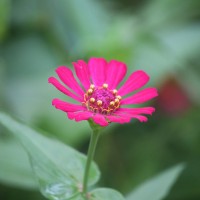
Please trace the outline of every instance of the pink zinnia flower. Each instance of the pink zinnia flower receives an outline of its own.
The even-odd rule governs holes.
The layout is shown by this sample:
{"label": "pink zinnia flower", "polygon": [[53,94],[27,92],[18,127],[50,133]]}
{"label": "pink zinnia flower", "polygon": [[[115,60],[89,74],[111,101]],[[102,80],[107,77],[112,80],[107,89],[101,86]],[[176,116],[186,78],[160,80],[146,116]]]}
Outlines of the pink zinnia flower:
{"label": "pink zinnia flower", "polygon": [[144,71],[140,70],[133,72],[123,85],[117,89],[120,83],[126,75],[127,69],[126,64],[112,59],[108,64],[104,58],[91,58],[88,63],[88,64],[82,60],[73,63],[75,71],[80,83],[76,79],[70,69],[64,66],[58,67],[56,70],[57,75],[66,86],[62,85],[56,78],[52,77],[49,78],[49,83],[53,84],[58,90],[77,101],[77,104],[68,103],[59,99],[55,99],[51,102],[56,108],[67,113],[69,119],[77,121],[92,119],[97,124],[103,126],[107,126],[110,122],[127,123],[133,118],[135,118],[142,122],[146,122],[147,118],[144,114],[151,114],[156,110],[152,107],[134,108],[126,108],[127,105],[134,104],[141,104],[157,96],[157,90],[154,88],[147,88],[138,92],[137,90],[144,86],[149,80],[149,76]]}

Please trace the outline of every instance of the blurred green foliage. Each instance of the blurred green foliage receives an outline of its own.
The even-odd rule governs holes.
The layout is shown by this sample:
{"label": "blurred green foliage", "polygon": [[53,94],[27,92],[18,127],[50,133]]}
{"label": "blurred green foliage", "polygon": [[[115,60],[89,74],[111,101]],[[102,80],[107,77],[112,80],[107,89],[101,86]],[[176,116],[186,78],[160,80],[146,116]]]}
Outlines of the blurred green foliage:
{"label": "blurred green foliage", "polygon": [[[67,119],[64,113],[55,110],[51,105],[51,98],[56,97],[69,100],[47,84],[47,78],[54,74],[53,70],[59,65],[67,65],[71,67],[71,62],[80,59],[87,59],[92,56],[96,56],[119,60],[126,62],[129,68],[129,74],[135,69],[143,69],[151,75],[151,84],[159,88],[164,97],[153,102],[157,108],[156,113],[147,124],[132,123],[127,125],[113,125],[107,129],[107,134],[101,138],[95,158],[102,172],[101,185],[115,188],[125,194],[131,191],[137,185],[158,172],[176,163],[187,162],[187,168],[167,199],[172,200],[200,200],[200,177],[199,173],[200,163],[199,155],[200,151],[200,130],[199,126],[200,114],[200,92],[199,88],[200,82],[200,26],[199,22],[200,16],[200,2],[196,0],[155,0],[131,1],[113,0],[105,1],[61,0],[57,1],[51,0],[17,0],[0,0],[0,109],[13,114],[27,123],[50,133],[54,137],[77,148],[83,152],[87,151],[89,135],[87,122],[82,122],[78,124]],[[20,187],[20,180],[11,182],[1,178],[0,199],[12,200],[17,198],[21,200],[25,199],[36,200],[43,199],[34,191],[25,191],[25,187]],[[5,130],[0,126],[1,149],[5,148],[1,155],[7,157],[7,150],[11,144],[14,152],[16,147],[5,134]],[[171,113],[164,102],[170,100],[173,108],[179,107],[182,101],[187,101],[187,106],[180,107],[178,111]],[[3,177],[3,164],[0,164],[0,178]],[[177,87],[168,82],[173,79],[176,83]],[[26,174],[20,176],[26,181]],[[184,91],[179,96],[180,90]]]}

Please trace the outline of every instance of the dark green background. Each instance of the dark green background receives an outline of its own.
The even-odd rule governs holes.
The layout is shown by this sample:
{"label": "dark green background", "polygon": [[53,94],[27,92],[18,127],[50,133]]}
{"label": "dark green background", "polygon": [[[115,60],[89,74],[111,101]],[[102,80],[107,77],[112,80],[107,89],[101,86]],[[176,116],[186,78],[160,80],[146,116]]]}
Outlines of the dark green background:
{"label": "dark green background", "polygon": [[[99,164],[102,175],[100,185],[117,189],[124,194],[128,193],[145,180],[167,168],[181,162],[187,163],[187,167],[166,200],[200,200],[200,194],[200,113],[200,65],[200,2],[196,0],[153,0],[133,1],[111,0],[107,1],[77,0],[0,0],[0,109],[9,113],[21,119],[30,125],[48,132],[52,136],[86,153],[88,145],[90,131],[87,122],[76,123],[68,120],[65,114],[54,109],[51,105],[51,98],[59,97],[66,101],[68,99],[46,83],[49,76],[55,75],[54,70],[58,65],[67,65],[71,67],[71,62],[80,59],[87,60],[93,56],[119,60],[128,64],[128,75],[134,70],[143,69],[150,74],[151,80],[148,86],[158,87],[160,96],[155,100],[150,102],[158,109],[149,119],[149,123],[140,123],[133,120],[130,124],[124,125],[112,124],[101,138],[96,152],[95,161]],[[10,182],[0,181],[0,199],[7,200],[36,200],[43,199],[39,193]],[[0,127],[0,140],[6,144],[10,139],[5,130]],[[4,173],[2,169],[0,164],[0,173]]]}

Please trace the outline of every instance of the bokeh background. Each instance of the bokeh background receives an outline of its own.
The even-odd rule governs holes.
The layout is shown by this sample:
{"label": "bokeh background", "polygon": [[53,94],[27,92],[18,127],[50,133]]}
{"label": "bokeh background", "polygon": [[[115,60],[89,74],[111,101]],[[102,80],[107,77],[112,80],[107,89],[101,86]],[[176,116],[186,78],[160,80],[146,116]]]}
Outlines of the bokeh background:
{"label": "bokeh background", "polygon": [[[174,186],[166,200],[200,200],[200,59],[200,0],[192,0],[86,0],[0,0],[0,110],[11,114],[37,129],[44,131],[46,135],[56,138],[74,147],[84,153],[87,153],[90,131],[87,122],[76,123],[67,119],[64,113],[56,110],[50,105],[53,97],[68,99],[46,82],[49,76],[55,75],[54,69],[60,65],[66,65],[72,67],[71,62],[81,58],[87,61],[90,57],[103,57],[122,61],[128,64],[128,76],[133,70],[142,69],[151,75],[150,85],[159,88],[159,97],[150,103],[156,107],[157,111],[150,119],[148,123],[140,123],[136,121],[126,125],[120,125],[114,124],[110,126],[100,140],[96,153],[95,160],[99,165],[102,175],[99,185],[114,188],[126,195],[142,182],[162,171],[178,163],[186,163],[186,168]],[[25,153],[21,147],[7,133],[4,129],[0,126],[0,200],[40,200],[44,199],[39,193]]]}

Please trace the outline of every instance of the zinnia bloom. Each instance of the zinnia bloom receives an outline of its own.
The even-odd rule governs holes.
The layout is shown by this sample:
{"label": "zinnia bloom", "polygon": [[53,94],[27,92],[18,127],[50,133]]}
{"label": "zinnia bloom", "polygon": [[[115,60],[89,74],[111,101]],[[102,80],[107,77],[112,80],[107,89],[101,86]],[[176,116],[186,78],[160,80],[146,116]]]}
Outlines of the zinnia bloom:
{"label": "zinnia bloom", "polygon": [[126,64],[112,59],[108,64],[104,58],[91,58],[88,63],[88,64],[82,60],[73,63],[76,75],[79,81],[75,78],[72,71],[68,68],[62,65],[55,70],[60,79],[66,86],[62,85],[55,77],[50,77],[48,81],[56,87],[60,91],[66,95],[77,101],[77,104],[68,103],[59,99],[55,99],[51,102],[56,108],[67,113],[69,119],[79,121],[93,119],[94,122],[102,126],[107,126],[110,122],[127,123],[133,118],[135,118],[142,122],[146,122],[147,118],[145,114],[151,114],[156,110],[152,107],[134,108],[126,108],[127,105],[133,104],[141,104],[157,96],[157,90],[154,88],[148,88],[138,91],[137,90],[144,86],[149,80],[149,76],[144,71],[140,70],[133,72],[121,87],[118,87],[120,83],[126,75],[127,69]]}

